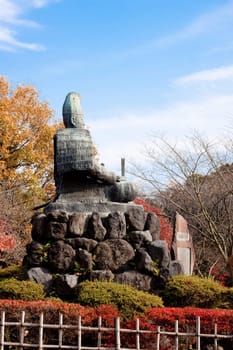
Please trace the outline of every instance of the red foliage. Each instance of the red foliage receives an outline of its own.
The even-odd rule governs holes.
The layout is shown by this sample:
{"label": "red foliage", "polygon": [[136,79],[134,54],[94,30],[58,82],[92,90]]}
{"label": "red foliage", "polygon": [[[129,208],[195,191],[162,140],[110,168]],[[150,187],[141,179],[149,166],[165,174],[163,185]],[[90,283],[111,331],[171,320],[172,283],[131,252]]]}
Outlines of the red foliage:
{"label": "red foliage", "polygon": [[220,282],[220,284],[226,287],[232,286],[231,285],[231,279],[230,274],[229,272],[225,272],[225,268],[221,262],[219,262],[215,264],[211,270],[211,275],[215,280]]}
{"label": "red foliage", "polygon": [[174,330],[174,324],[177,319],[179,322],[179,327],[184,329],[188,324],[189,328],[195,327],[196,323],[196,317],[200,316],[201,320],[201,332],[213,332],[215,323],[219,324],[218,325],[218,332],[226,334],[233,334],[233,310],[219,309],[204,309],[189,307],[184,308],[154,308],[150,309],[145,313],[145,317],[146,321],[150,324],[159,325],[167,328],[165,330]]}
{"label": "red foliage", "polygon": [[167,218],[162,212],[161,208],[156,207],[148,203],[148,202],[141,198],[136,198],[134,201],[135,204],[142,205],[145,211],[148,212],[156,214],[159,220],[160,224],[160,238],[161,240],[165,240],[168,244],[168,248],[171,249],[172,239],[173,234],[173,230],[172,226]]}
{"label": "red foliage", "polygon": [[[101,305],[96,308],[82,306],[78,304],[71,304],[59,302],[45,301],[28,302],[16,300],[0,300],[0,311],[6,311],[6,321],[19,321],[20,312],[24,310],[26,313],[26,322],[34,322],[38,323],[40,313],[44,313],[45,322],[48,324],[54,324],[58,323],[58,316],[61,312],[64,316],[64,323],[67,324],[77,325],[78,316],[82,316],[82,324],[89,327],[93,326],[97,326],[97,320],[98,316],[102,316],[102,326],[114,328],[114,319],[118,316],[118,312],[113,306],[107,305]],[[140,317],[140,329],[145,330],[156,331],[159,325],[163,330],[174,332],[175,321],[179,320],[179,331],[195,333],[197,316],[201,317],[201,333],[213,334],[214,330],[214,324],[217,323],[218,327],[218,334],[233,334],[233,310],[220,310],[222,309],[212,310],[187,307],[185,308],[151,308]],[[121,321],[121,328],[124,328],[124,332],[121,332],[121,346],[128,348],[135,348],[135,334],[127,333],[127,329],[135,329],[135,319],[125,321]],[[140,339],[141,349],[149,349],[156,348],[156,333],[152,334],[140,334]],[[97,336],[96,332],[87,330],[83,333],[82,340],[87,346],[96,346]],[[115,337],[114,330],[102,333],[102,346],[114,347]],[[68,344],[73,345],[77,344],[77,329],[63,331],[65,332],[64,344]],[[174,338],[166,335],[161,335],[162,343],[160,349],[165,350],[171,349],[174,342]],[[57,332],[48,329],[44,334],[45,342],[51,343],[51,339],[57,342]],[[37,337],[38,329],[29,329],[31,336]],[[195,343],[195,338],[189,337],[189,344]]]}
{"label": "red foliage", "polygon": [[9,230],[9,228],[6,222],[4,221],[0,221],[0,251],[5,251],[10,250],[16,247],[16,242],[14,236],[11,234],[7,234],[7,233]]}

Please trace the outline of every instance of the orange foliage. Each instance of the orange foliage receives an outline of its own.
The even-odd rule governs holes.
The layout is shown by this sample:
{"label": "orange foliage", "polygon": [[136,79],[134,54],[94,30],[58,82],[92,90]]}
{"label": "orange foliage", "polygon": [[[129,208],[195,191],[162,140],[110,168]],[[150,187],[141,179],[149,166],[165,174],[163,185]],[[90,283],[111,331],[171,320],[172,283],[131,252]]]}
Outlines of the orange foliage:
{"label": "orange foliage", "polygon": [[0,222],[8,224],[7,231],[2,226],[0,250],[5,249],[5,247],[13,247],[14,243],[13,236],[4,235],[10,233],[16,237],[18,250],[14,257],[24,253],[22,249],[28,241],[30,229],[28,224],[32,213],[32,208],[37,205],[43,204],[53,197],[55,190],[53,176],[53,137],[57,129],[60,124],[49,124],[53,112],[49,107],[48,102],[40,102],[38,92],[31,86],[26,86],[18,85],[15,89],[11,87],[6,78],[0,76],[0,205],[1,209],[0,216]]}
{"label": "orange foliage", "polygon": [[0,77],[0,113],[1,117],[0,122],[0,181],[4,183],[5,189],[16,188],[27,197],[34,196],[45,197],[47,188],[50,193],[50,185],[53,180],[53,137],[58,125],[48,125],[49,121],[53,113],[47,102],[40,102],[38,92],[31,86],[19,86],[12,90],[6,78]]}

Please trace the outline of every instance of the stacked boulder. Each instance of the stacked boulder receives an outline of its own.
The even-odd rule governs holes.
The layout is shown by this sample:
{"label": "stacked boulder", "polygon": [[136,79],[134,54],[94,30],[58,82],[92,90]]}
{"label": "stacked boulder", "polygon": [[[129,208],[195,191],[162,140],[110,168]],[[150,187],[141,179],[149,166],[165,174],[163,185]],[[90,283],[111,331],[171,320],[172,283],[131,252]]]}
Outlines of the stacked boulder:
{"label": "stacked boulder", "polygon": [[29,278],[45,285],[48,291],[55,287],[60,297],[68,295],[77,284],[84,280],[113,281],[124,284],[128,284],[140,290],[152,292],[161,288],[173,270],[173,274],[182,272],[182,266],[176,261],[171,261],[166,241],[159,240],[160,232],[159,220],[155,214],[145,212],[143,208],[135,205],[130,207],[126,213],[114,212],[101,216],[97,211],[90,214],[80,212],[70,213],[59,210],[55,210],[48,213],[36,213],[32,219],[32,241],[27,247],[27,254],[24,259],[24,264],[28,269]]}

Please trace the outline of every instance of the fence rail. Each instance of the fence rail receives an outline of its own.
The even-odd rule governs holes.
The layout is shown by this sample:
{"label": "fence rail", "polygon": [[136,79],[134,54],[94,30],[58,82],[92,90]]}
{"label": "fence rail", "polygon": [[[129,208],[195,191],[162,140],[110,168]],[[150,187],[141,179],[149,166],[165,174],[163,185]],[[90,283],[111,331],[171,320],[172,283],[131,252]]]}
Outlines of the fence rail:
{"label": "fence rail", "polygon": [[[63,315],[59,313],[59,320],[57,324],[48,324],[44,322],[44,313],[40,313],[39,322],[25,322],[25,313],[23,310],[19,321],[7,321],[5,312],[1,312],[0,331],[0,350],[11,349],[37,349],[41,350],[52,349],[100,350],[140,350],[144,349],[151,350],[160,350],[167,349],[171,350],[190,349],[201,350],[201,339],[207,338],[212,340],[212,345],[206,349],[220,350],[219,343],[220,339],[229,339],[233,340],[233,334],[218,334],[217,324],[215,324],[213,333],[209,334],[201,333],[201,321],[200,317],[196,317],[196,324],[194,332],[187,332],[179,331],[179,323],[177,320],[174,325],[174,331],[167,331],[158,325],[154,331],[150,330],[140,329],[140,323],[138,318],[135,323],[135,329],[121,328],[120,318],[116,318],[114,327],[103,327],[101,317],[98,318],[97,325],[92,327],[83,325],[81,317],[79,316],[75,325],[64,324],[63,319]],[[72,339],[72,345],[69,341],[71,335],[64,336],[66,331],[70,331],[72,335],[75,335],[75,343]],[[142,336],[147,336],[147,347],[142,347],[141,342]],[[127,341],[124,337],[127,333],[130,338],[130,347],[127,347]],[[56,332],[56,336],[51,337],[51,330]],[[189,339],[193,339],[191,348],[190,343]],[[94,338],[95,344],[88,344],[88,342],[93,342]],[[88,339],[89,333],[93,335]],[[106,346],[107,342],[112,344]],[[122,338],[124,344],[122,346]],[[50,341],[52,337],[52,344]]]}

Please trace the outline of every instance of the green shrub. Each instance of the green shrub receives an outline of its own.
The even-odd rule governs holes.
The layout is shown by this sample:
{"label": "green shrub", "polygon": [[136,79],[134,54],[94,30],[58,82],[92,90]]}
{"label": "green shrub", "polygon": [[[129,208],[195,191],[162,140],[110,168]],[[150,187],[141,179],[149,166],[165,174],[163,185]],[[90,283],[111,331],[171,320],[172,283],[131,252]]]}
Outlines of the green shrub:
{"label": "green shrub", "polygon": [[132,318],[134,315],[138,315],[143,312],[149,308],[156,307],[162,307],[163,305],[162,299],[158,296],[147,293],[136,289],[130,286],[112,282],[91,282],[87,281],[79,284],[76,290],[77,294],[77,301],[82,305],[87,306],[91,306],[95,307],[101,304],[109,304],[115,306],[118,310],[123,318],[126,319]]}
{"label": "green shrub", "polygon": [[219,307],[229,309],[233,309],[233,288],[224,288],[221,295],[221,306]]}
{"label": "green shrub", "polygon": [[166,306],[179,307],[183,307],[188,306],[204,308],[216,308],[222,306],[222,294],[225,290],[225,288],[217,282],[212,279],[208,278],[203,278],[196,276],[190,276],[178,275],[169,279],[165,287],[163,295],[163,299]]}
{"label": "green shrub", "polygon": [[12,265],[5,268],[0,269],[0,280],[4,279],[5,278],[9,278],[13,277],[20,280],[25,279],[27,279],[26,269],[21,265]]}
{"label": "green shrub", "polygon": [[44,289],[43,285],[37,283],[33,281],[20,281],[14,278],[8,278],[10,279],[5,279],[0,281],[0,299],[17,299],[30,301],[37,300],[43,300],[45,297]]}

